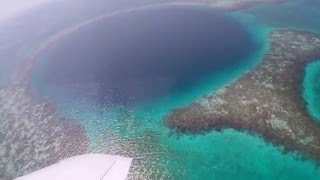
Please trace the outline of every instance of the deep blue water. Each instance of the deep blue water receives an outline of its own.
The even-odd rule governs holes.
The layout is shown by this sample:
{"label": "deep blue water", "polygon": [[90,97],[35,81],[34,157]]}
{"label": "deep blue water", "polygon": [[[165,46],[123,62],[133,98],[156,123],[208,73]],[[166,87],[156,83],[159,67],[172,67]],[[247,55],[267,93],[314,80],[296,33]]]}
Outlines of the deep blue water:
{"label": "deep blue water", "polygon": [[46,68],[42,77],[45,82],[57,85],[75,84],[76,89],[88,90],[88,88],[94,89],[93,97],[101,100],[122,103],[156,99],[167,95],[173,91],[182,91],[191,87],[204,76],[218,70],[241,63],[259,48],[255,44],[251,35],[238,21],[226,16],[222,12],[203,7],[177,6],[163,6],[119,14],[83,28],[56,43],[50,51],[50,56],[46,57]]}
{"label": "deep blue water", "polygon": [[81,22],[91,17],[95,17],[104,13],[113,12],[119,10],[148,5],[158,3],[154,1],[128,0],[110,0],[107,2],[104,0],[94,0],[89,2],[86,0],[70,0],[66,1],[53,2],[48,5],[38,7],[33,9],[29,9],[21,14],[5,21],[0,21],[0,87],[10,82],[11,75],[19,70],[16,68],[32,53],[34,49],[51,35],[74,24]]}

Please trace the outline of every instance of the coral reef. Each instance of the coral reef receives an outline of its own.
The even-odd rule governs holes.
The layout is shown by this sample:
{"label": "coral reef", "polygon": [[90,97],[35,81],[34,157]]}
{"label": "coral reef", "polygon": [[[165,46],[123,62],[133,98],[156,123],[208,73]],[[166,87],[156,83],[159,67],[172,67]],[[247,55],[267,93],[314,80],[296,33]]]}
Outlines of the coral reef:
{"label": "coral reef", "polygon": [[212,130],[210,129],[233,128],[240,130],[245,130],[255,133],[276,144],[283,146],[285,150],[298,150],[308,157],[312,157],[320,161],[320,127],[312,117],[308,114],[305,103],[302,96],[302,83],[306,64],[320,57],[320,36],[305,32],[289,30],[279,30],[270,33],[270,46],[268,51],[259,65],[239,78],[238,80],[224,88],[185,107],[173,111],[165,120],[166,124],[182,132],[197,133]]}
{"label": "coral reef", "polygon": [[87,138],[83,127],[71,121],[59,116],[52,105],[48,102],[40,99],[36,96],[25,86],[18,84],[11,84],[0,90],[0,178],[9,177],[16,177],[39,169],[47,166],[67,157],[86,153],[87,149]]}

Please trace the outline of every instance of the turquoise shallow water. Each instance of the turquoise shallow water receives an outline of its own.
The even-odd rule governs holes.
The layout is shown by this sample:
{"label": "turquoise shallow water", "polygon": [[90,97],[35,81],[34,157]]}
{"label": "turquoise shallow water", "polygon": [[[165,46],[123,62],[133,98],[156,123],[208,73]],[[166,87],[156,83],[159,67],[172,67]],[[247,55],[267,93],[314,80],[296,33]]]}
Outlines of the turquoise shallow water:
{"label": "turquoise shallow water", "polygon": [[320,6],[320,1],[316,0],[296,0],[286,3],[280,4],[282,5],[276,4],[263,4],[241,11],[241,12],[253,15],[257,21],[261,24],[267,25],[274,28],[287,28],[294,29],[303,30],[311,32],[320,33],[320,20],[319,22],[320,12],[319,10]]}
{"label": "turquoise shallow water", "polygon": [[305,75],[303,85],[303,96],[307,104],[308,110],[311,115],[317,120],[320,121],[320,72],[320,61],[314,61],[316,62],[309,63],[306,68],[305,71]]}
{"label": "turquoise shallow water", "polygon": [[[260,49],[251,56],[249,60],[222,70],[213,72],[205,76],[195,85],[187,91],[181,92],[174,92],[165,97],[141,104],[135,107],[120,105],[115,105],[104,109],[94,100],[77,95],[65,87],[55,87],[36,80],[41,74],[41,67],[46,65],[45,59],[50,53],[42,55],[33,79],[33,86],[39,93],[55,102],[60,112],[83,124],[90,139],[92,152],[103,152],[130,156],[136,158],[131,172],[133,177],[147,177],[155,179],[170,177],[174,179],[320,179],[320,171],[312,160],[300,160],[298,154],[292,153],[286,154],[281,151],[281,147],[277,147],[254,135],[229,129],[219,132],[214,131],[200,135],[180,135],[172,133],[163,123],[164,116],[172,109],[183,106],[204,95],[213,92],[231,82],[258,63],[268,47],[267,34],[271,29],[291,27],[292,24],[284,24],[280,27],[281,21],[275,18],[267,22],[261,20],[261,16],[251,13],[241,11],[228,14],[245,25],[254,38]],[[303,29],[314,31],[317,27],[317,23],[310,28],[302,23]],[[292,5],[285,4],[278,7],[283,10]],[[259,9],[270,8],[269,5],[261,5]],[[311,77],[316,77],[311,73]]]}

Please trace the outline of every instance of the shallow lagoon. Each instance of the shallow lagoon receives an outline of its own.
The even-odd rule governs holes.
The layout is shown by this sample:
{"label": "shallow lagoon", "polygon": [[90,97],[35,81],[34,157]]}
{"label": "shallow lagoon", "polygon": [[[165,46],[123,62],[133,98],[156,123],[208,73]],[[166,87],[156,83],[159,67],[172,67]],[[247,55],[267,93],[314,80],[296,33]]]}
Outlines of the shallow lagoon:
{"label": "shallow lagoon", "polygon": [[319,121],[320,119],[320,70],[320,61],[314,61],[316,62],[309,63],[305,69],[305,75],[303,85],[303,96],[307,104],[308,110],[311,115],[317,120]]}
{"label": "shallow lagoon", "polygon": [[192,82],[192,87],[186,89],[180,88],[168,92],[163,96],[159,96],[152,100],[132,106],[128,104],[110,102],[108,106],[102,105],[100,100],[93,99],[92,96],[78,91],[74,91],[74,86],[67,86],[44,84],[39,78],[53,50],[39,58],[39,67],[34,76],[34,87],[43,95],[55,101],[61,112],[81,123],[85,126],[91,141],[91,152],[104,152],[132,156],[136,158],[132,171],[132,177],[143,177],[164,178],[170,176],[174,178],[195,179],[206,179],[210,177],[230,179],[234,178],[242,179],[250,177],[254,179],[272,179],[276,178],[283,179],[297,179],[301,178],[316,179],[320,177],[320,172],[311,161],[301,161],[296,159],[297,155],[289,154],[283,154],[279,148],[267,143],[263,139],[249,134],[228,129],[221,132],[211,132],[204,135],[198,135],[194,136],[173,134],[163,123],[163,117],[172,109],[183,105],[201,96],[220,88],[234,80],[257,63],[267,48],[267,32],[273,28],[257,23],[254,16],[241,12],[237,12],[229,16],[235,17],[244,25],[249,28],[245,29],[252,35],[254,43],[259,44],[260,48],[236,65],[231,65],[215,71],[200,75],[196,82]]}

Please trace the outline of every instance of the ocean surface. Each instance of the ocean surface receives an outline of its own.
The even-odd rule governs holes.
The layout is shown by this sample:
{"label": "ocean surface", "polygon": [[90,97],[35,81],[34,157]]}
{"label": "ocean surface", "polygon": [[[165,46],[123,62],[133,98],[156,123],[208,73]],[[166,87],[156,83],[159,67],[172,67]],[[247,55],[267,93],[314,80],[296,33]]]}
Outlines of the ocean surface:
{"label": "ocean surface", "polygon": [[132,8],[144,6],[157,3],[153,1],[129,0],[111,0],[106,4],[106,0],[94,0],[89,3],[85,0],[69,0],[62,2],[55,2],[51,3],[47,6],[41,6],[37,8],[31,9],[17,16],[0,23],[0,87],[10,82],[11,75],[16,72],[22,62],[45,40],[51,35],[74,24],[85,21],[89,18],[95,17],[105,13],[117,11]]}
{"label": "ocean surface", "polygon": [[320,61],[314,61],[316,62],[309,63],[306,68],[305,71],[305,75],[303,85],[303,96],[307,104],[308,109],[310,114],[317,120],[320,121]]}
{"label": "ocean surface", "polygon": [[[268,47],[268,32],[275,29],[294,28],[317,33],[320,29],[320,22],[315,20],[319,15],[320,4],[315,1],[299,1],[289,3],[270,5],[263,4],[243,11],[228,12],[202,7],[172,6],[138,10],[129,14],[121,14],[84,28],[60,41],[40,56],[33,72],[32,86],[37,93],[55,103],[60,113],[82,124],[85,128],[90,140],[90,152],[126,155],[134,158],[131,174],[132,178],[144,177],[156,179],[320,179],[320,169],[311,159],[301,159],[298,153],[284,153],[281,147],[275,146],[255,135],[228,129],[219,132],[213,131],[198,135],[190,135],[176,134],[164,125],[163,119],[172,109],[183,106],[232,82],[259,63]],[[306,78],[313,81],[305,80],[304,87],[309,93],[309,86],[313,89],[310,93],[315,94],[319,89],[313,82],[319,82],[316,78],[320,71],[318,63],[311,63],[306,69]],[[315,96],[304,96],[308,99]],[[314,99],[307,102],[318,102]]]}
{"label": "ocean surface", "polygon": [[289,29],[287,28],[301,30],[317,33],[320,33],[320,22],[318,18],[320,15],[319,6],[320,8],[320,1],[316,0],[295,0],[289,3],[284,3],[280,5],[278,4],[262,4],[255,6],[251,8],[239,11],[248,14],[253,15],[257,22],[261,24],[269,26],[273,28],[282,29]]}
{"label": "ocean surface", "polygon": [[57,86],[69,86],[83,94],[90,91],[92,98],[101,100],[101,103],[112,104],[139,104],[143,101],[152,101],[166,96],[171,93],[188,91],[202,77],[225,67],[236,66],[249,58],[251,54],[259,49],[259,44],[255,43],[249,33],[240,23],[233,19],[209,8],[177,5],[154,7],[117,14],[85,27],[55,43],[46,55],[43,75],[39,76],[41,81]]}

